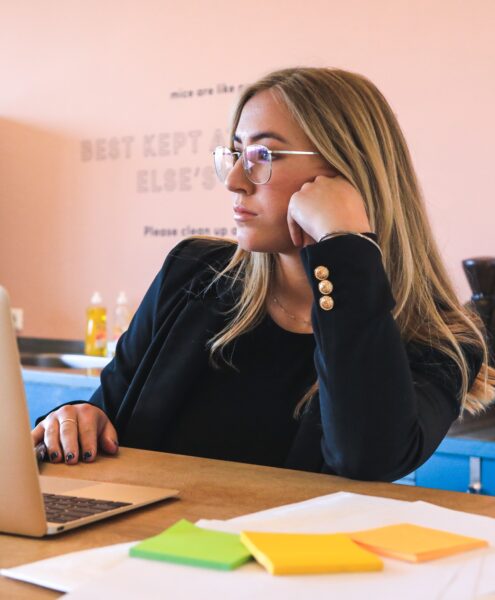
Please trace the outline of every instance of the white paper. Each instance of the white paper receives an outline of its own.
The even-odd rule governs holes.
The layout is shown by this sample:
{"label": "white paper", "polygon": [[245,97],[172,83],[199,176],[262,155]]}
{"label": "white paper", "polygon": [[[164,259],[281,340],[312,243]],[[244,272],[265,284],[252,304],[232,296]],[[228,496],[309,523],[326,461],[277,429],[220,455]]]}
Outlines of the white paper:
{"label": "white paper", "polygon": [[422,599],[464,600],[481,597],[495,589],[495,571],[492,567],[495,556],[495,519],[446,509],[422,502],[392,504],[388,502],[381,504],[353,495],[348,499],[353,505],[353,511],[345,511],[344,496],[315,500],[315,508],[320,518],[319,525],[315,519],[309,502],[300,512],[296,506],[282,507],[280,515],[272,511],[271,520],[266,519],[266,512],[225,522],[224,526],[233,531],[249,528],[276,531],[348,531],[403,522],[413,523],[486,539],[493,546],[485,550],[478,550],[420,564],[412,564],[385,558],[383,572],[301,576],[272,576],[257,564],[251,563],[235,571],[227,573],[178,565],[129,558],[99,579],[77,590],[69,596],[70,600],[79,600],[90,597],[96,600],[114,597],[124,600],[142,596],[154,600],[168,595],[185,600],[194,599],[215,600],[219,597],[240,599],[265,598],[291,600],[341,598],[348,600],[368,598],[411,600]]}
{"label": "white paper", "polygon": [[405,501],[343,492],[339,492],[296,503],[282,506],[250,514],[224,521],[203,519],[197,522],[198,526],[208,529],[237,533],[255,526],[257,531],[296,532],[314,533],[342,531],[341,524],[348,518],[355,519],[357,515],[361,514],[365,517],[373,512],[400,506],[410,506],[414,503]]}
{"label": "white paper", "polygon": [[0,574],[5,576],[63,592],[71,591],[125,560],[128,556],[129,548],[138,542],[129,542],[98,548],[69,553],[55,557],[0,570]]}
{"label": "white paper", "polygon": [[[215,600],[219,598],[241,600],[265,599],[296,600],[342,600],[362,600],[368,598],[384,600],[425,600],[438,597],[432,594],[432,580],[436,582],[436,589],[446,588],[452,573],[445,569],[439,572],[430,564],[419,565],[412,571],[410,565],[396,561],[387,561],[386,571],[370,573],[294,576],[272,576],[256,563],[249,563],[236,571],[223,572],[139,559],[129,558],[109,572],[67,596],[67,600],[107,600],[112,597],[121,600],[135,600],[140,597],[149,600],[162,600],[167,597],[176,600]],[[450,596],[449,600],[467,600],[471,595]]]}

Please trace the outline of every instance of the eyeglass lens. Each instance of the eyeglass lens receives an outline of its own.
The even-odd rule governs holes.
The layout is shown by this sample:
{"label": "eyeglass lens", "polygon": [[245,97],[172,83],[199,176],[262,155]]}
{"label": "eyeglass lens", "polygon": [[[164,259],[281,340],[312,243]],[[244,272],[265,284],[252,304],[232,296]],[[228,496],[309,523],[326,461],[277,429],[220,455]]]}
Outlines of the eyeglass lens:
{"label": "eyeglass lens", "polygon": [[[247,146],[242,153],[243,168],[250,181],[256,184],[261,184],[265,183],[270,179],[271,173],[271,152],[264,146],[256,144]],[[217,147],[214,152],[214,160],[216,173],[222,183],[225,182],[237,159],[237,155],[228,148],[224,147]]]}

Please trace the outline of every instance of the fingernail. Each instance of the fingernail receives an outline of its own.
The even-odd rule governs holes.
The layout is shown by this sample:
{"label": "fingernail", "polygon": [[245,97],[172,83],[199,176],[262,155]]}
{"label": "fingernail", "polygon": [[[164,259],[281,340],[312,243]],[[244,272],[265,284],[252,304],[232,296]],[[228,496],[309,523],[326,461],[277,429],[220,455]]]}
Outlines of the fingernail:
{"label": "fingernail", "polygon": [[71,452],[69,452],[66,456],[66,462],[67,462],[71,461],[74,457],[74,454]]}
{"label": "fingernail", "polygon": [[55,452],[55,451],[50,454],[50,459],[51,461],[55,461],[58,457],[58,452]]}
{"label": "fingernail", "polygon": [[92,454],[92,452],[90,451],[86,451],[85,453],[84,451],[83,458],[85,460],[89,460],[91,458]]}
{"label": "fingernail", "polygon": [[118,442],[114,440],[113,441],[114,444],[117,448],[119,446]]}

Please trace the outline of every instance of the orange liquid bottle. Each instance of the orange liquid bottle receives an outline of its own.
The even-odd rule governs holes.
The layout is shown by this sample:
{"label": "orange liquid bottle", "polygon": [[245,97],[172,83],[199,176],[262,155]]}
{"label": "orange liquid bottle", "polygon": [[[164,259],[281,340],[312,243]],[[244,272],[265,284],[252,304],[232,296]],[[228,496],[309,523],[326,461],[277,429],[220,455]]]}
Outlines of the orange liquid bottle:
{"label": "orange liquid bottle", "polygon": [[93,356],[106,356],[107,352],[107,311],[103,304],[101,295],[96,291],[92,297],[87,312],[87,323],[85,341],[85,354]]}

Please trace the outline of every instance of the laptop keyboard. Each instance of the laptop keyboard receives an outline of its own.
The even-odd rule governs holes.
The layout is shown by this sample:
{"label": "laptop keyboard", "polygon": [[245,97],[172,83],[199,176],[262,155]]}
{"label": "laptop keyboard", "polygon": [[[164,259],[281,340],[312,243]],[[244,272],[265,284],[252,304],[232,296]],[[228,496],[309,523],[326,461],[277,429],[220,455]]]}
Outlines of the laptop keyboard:
{"label": "laptop keyboard", "polygon": [[47,521],[57,523],[65,523],[122,507],[130,505],[130,503],[85,498],[73,496],[69,496],[53,494],[43,494]]}

